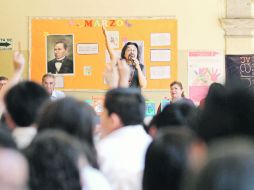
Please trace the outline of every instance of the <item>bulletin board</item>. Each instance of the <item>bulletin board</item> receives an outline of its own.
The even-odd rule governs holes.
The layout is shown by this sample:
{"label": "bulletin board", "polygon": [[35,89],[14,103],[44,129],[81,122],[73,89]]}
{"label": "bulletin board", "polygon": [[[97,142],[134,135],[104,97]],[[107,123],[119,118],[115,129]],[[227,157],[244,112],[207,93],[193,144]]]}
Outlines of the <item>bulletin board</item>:
{"label": "bulletin board", "polygon": [[[114,49],[116,54],[120,54],[123,44],[129,41],[137,42],[141,48],[141,61],[145,66],[147,82],[147,89],[168,89],[171,82],[177,79],[177,23],[176,19],[168,18],[30,18],[30,51],[29,74],[30,79],[36,81],[40,82],[42,77],[48,70],[47,65],[48,61],[54,57],[54,47],[48,48],[54,44],[54,37],[56,41],[63,37],[68,39],[69,55],[73,61],[73,71],[66,74],[57,74],[57,78],[60,79],[60,87],[65,90],[106,90],[107,86],[104,81],[103,74],[105,67],[105,63],[109,61],[109,57],[106,50],[105,41],[102,31],[102,25],[104,25],[111,35],[110,40]],[[51,38],[53,35],[53,41]]]}

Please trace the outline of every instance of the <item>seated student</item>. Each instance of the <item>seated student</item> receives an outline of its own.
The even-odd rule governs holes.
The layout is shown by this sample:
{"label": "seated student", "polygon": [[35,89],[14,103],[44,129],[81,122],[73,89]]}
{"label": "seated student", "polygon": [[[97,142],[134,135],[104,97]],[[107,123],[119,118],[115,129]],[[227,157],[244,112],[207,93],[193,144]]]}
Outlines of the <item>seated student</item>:
{"label": "seated student", "polygon": [[85,156],[82,151],[82,147],[77,140],[60,131],[54,130],[50,130],[38,134],[31,143],[24,151],[25,156],[26,156],[29,163],[29,189],[46,190],[56,189],[69,190],[82,190],[81,184],[80,169],[86,164],[86,160]]}
{"label": "seated student", "polygon": [[182,126],[190,127],[192,126],[192,122],[197,114],[197,108],[189,101],[181,100],[183,101],[178,101],[173,104],[170,104],[165,107],[161,112],[153,117],[150,123],[147,127],[148,133],[153,137],[155,137],[158,130],[162,128],[168,128]]}
{"label": "seated student", "polygon": [[96,114],[91,106],[84,102],[75,99],[71,97],[66,97],[58,100],[49,102],[43,106],[37,121],[38,131],[39,133],[47,129],[57,129],[65,131],[65,132],[78,138],[82,142],[87,143],[88,147],[86,151],[90,152],[87,157],[88,160],[93,167],[98,168],[97,157],[94,144],[93,133],[95,129],[96,121]]}
{"label": "seated student", "polygon": [[162,129],[159,131],[158,135],[149,146],[146,153],[145,162],[145,166],[143,178],[143,190],[167,190],[165,189],[180,190],[182,183],[186,171],[189,166],[189,153],[191,149],[192,144],[194,144],[195,138],[194,134],[187,128],[182,126],[182,127]]}
{"label": "seated student", "polygon": [[[209,95],[216,93],[217,90],[218,93],[223,90],[224,86],[222,84],[214,82],[214,83],[211,84],[208,91],[207,96],[211,96]],[[206,97],[200,100],[199,108],[202,108],[200,109],[204,108],[205,104]]]}
{"label": "seated student", "polygon": [[209,149],[208,160],[206,164],[202,169],[199,174],[196,178],[194,188],[190,188],[190,186],[187,186],[186,189],[204,190],[223,190],[227,189],[234,190],[249,190],[253,189],[254,185],[254,153],[253,149],[254,143],[252,139],[247,138],[245,136],[243,137],[225,138],[215,142]]}
{"label": "seated student", "polygon": [[242,84],[238,84],[235,81],[234,86],[230,86],[220,87],[219,90],[213,90],[208,94],[206,98],[205,105],[201,111],[199,116],[197,120],[195,129],[200,137],[208,143],[220,138],[242,134],[248,136],[254,136],[253,120],[254,110],[254,92],[253,88],[246,87]]}
{"label": "seated student", "polygon": [[0,76],[0,89],[1,91],[2,87],[6,85],[8,81],[8,78],[4,76]]}
{"label": "seated student", "polygon": [[54,129],[49,129],[42,132],[37,135],[29,146],[23,151],[28,159],[30,167],[30,178],[29,183],[30,189],[44,190],[45,189],[49,190],[53,189],[70,190],[82,190],[99,190],[111,190],[111,189],[108,183],[99,171],[91,167],[87,161],[87,152],[84,152],[84,147],[88,146],[86,143],[82,143],[74,137],[69,135],[62,131]]}
{"label": "seated student", "polygon": [[50,96],[51,101],[52,100],[54,100],[65,97],[65,95],[62,91],[56,90],[55,89],[55,76],[53,74],[49,73],[45,74],[44,74],[42,78],[42,85],[48,92]]}
{"label": "seated student", "polygon": [[35,121],[37,117],[42,104],[49,100],[48,94],[44,88],[38,84],[34,82],[30,81],[24,81],[19,83],[14,86],[5,94],[4,101],[6,109],[6,112],[4,113],[6,121],[8,127],[12,129],[12,134],[17,143],[19,148],[23,148],[28,145],[35,135],[37,130],[35,126]]}
{"label": "seated student", "polygon": [[[194,102],[193,104],[192,100],[185,98],[184,92],[183,89],[182,83],[178,81],[175,81],[170,84],[170,92],[171,98],[166,98],[171,102],[169,103],[174,103],[181,100],[190,101],[188,102],[191,102],[189,103],[194,105]],[[157,111],[157,114],[161,112],[161,104],[160,104]]]}
{"label": "seated student", "polygon": [[104,104],[104,110],[101,116],[101,134],[102,138],[97,145],[98,159],[102,171],[108,180],[114,190],[122,189],[129,190],[141,190],[141,181],[144,165],[144,158],[147,147],[151,141],[151,137],[146,133],[142,125],[145,113],[145,102],[143,97],[141,94],[139,89],[131,88],[117,88],[107,91]]}

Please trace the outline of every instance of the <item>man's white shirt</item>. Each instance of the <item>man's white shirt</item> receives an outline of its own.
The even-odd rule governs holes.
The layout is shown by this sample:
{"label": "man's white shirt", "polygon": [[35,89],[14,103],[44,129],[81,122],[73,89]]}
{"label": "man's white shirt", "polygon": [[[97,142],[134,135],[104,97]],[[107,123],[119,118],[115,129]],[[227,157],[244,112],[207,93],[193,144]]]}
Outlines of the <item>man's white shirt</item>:
{"label": "man's white shirt", "polygon": [[52,93],[51,97],[49,98],[52,100],[56,100],[62,98],[66,97],[65,96],[65,95],[62,91],[56,90],[55,89]]}

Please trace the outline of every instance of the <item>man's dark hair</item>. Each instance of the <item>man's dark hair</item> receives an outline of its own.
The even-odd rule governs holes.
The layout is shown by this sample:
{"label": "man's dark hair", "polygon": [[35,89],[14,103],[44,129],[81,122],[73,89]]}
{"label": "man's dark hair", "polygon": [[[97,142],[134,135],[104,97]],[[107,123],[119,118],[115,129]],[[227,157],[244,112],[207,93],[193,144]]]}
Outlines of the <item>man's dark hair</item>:
{"label": "man's dark hair", "polygon": [[184,125],[186,126],[190,126],[192,118],[193,118],[197,111],[195,105],[191,102],[187,100],[183,99],[184,100],[180,100],[172,104],[167,105],[161,112],[154,116],[149,125],[148,124],[148,128],[150,128],[154,126],[158,129],[166,127],[175,126],[180,126]]}
{"label": "man's dark hair", "polygon": [[30,172],[29,183],[30,189],[43,190],[54,190],[58,189],[65,190],[81,190],[80,176],[79,172],[78,163],[79,159],[83,155],[81,145],[76,139],[68,135],[63,132],[55,130],[49,130],[43,132],[36,136],[30,145],[24,151],[29,163]]}
{"label": "man's dark hair", "polygon": [[6,94],[4,98],[4,101],[8,112],[15,123],[16,125],[21,126],[28,126],[34,123],[38,114],[39,110],[41,106],[45,101],[49,100],[49,96],[46,90],[40,85],[34,82],[30,81],[26,81],[19,83],[10,89]]}
{"label": "man's dark hair", "polygon": [[[88,154],[88,159],[92,166],[98,167],[95,148],[93,138],[93,131],[95,127],[96,123],[96,114],[91,106],[84,102],[82,102],[70,97],[66,97],[52,102],[48,102],[42,109],[39,115],[37,123],[38,127],[38,132],[43,131],[46,129],[59,129],[64,131],[67,133],[76,137],[83,142],[85,142],[90,146],[90,151],[94,154]],[[89,156],[92,155],[92,157]]]}
{"label": "man's dark hair", "polygon": [[0,76],[0,80],[8,80],[8,78],[4,76]]}
{"label": "man's dark hair", "polygon": [[105,104],[105,108],[107,109],[109,116],[113,113],[117,114],[120,118],[124,126],[129,125],[143,124],[143,121],[145,113],[145,101],[139,89],[131,88],[116,88],[111,90],[106,93]]}
{"label": "man's dark hair", "polygon": [[191,144],[195,140],[195,136],[189,129],[185,127],[179,128],[169,128],[160,130],[157,136],[154,140],[149,146],[146,153],[145,160],[145,166],[143,178],[143,190],[163,190],[167,189],[180,190],[182,184],[183,178],[188,166],[188,151]]}
{"label": "man's dark hair", "polygon": [[125,53],[128,46],[129,45],[134,45],[137,49],[137,59],[140,60],[140,51],[137,43],[133,42],[127,42],[122,49],[121,54],[121,59],[125,59]]}
{"label": "man's dark hair", "polygon": [[62,43],[65,50],[66,50],[68,46],[66,42],[63,40],[59,40],[61,41],[58,41],[54,44],[57,44]]}

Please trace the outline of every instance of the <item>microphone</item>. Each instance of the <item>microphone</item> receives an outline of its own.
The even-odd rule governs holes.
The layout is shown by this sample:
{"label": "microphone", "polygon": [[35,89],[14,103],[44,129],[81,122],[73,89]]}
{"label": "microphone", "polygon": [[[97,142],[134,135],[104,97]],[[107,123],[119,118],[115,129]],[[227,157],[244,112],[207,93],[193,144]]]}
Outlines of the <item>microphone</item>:
{"label": "microphone", "polygon": [[128,58],[131,62],[134,67],[136,65],[133,58],[134,58],[134,54],[129,54]]}

